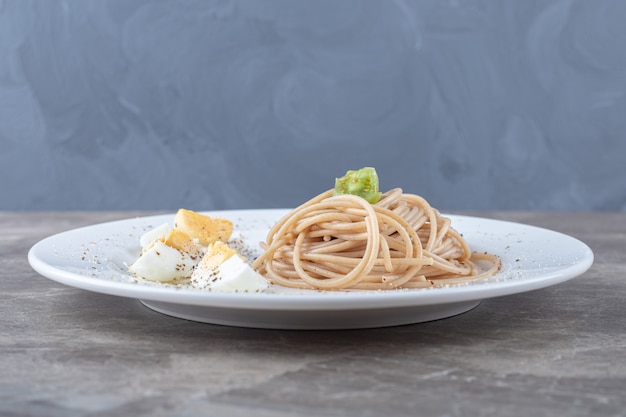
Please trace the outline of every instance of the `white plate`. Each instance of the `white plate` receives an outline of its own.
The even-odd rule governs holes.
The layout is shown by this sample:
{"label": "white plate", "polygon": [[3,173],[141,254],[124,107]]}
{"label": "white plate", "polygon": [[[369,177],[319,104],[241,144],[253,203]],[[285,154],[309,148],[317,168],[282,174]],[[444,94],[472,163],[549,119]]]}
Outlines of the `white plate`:
{"label": "white plate", "polygon": [[[34,245],[27,255],[31,266],[42,275],[63,284],[95,292],[139,299],[146,307],[171,316],[208,323],[246,327],[292,329],[326,329],[367,328],[416,323],[448,317],[465,312],[477,306],[481,300],[533,290],[560,283],[584,273],[593,263],[593,254],[589,247],[577,239],[551,230],[515,223],[467,216],[449,215],[455,228],[462,233],[473,250],[493,253],[502,257],[503,267],[500,273],[486,281],[440,288],[382,291],[344,291],[330,292],[299,290],[275,287],[263,293],[221,293],[154,283],[135,279],[128,274],[126,265],[132,263],[139,253],[139,237],[148,229],[173,220],[173,214],[114,221],[72,230],[49,237]],[[265,238],[267,231],[287,210],[272,209],[205,212],[230,219],[248,243],[254,247]]]}

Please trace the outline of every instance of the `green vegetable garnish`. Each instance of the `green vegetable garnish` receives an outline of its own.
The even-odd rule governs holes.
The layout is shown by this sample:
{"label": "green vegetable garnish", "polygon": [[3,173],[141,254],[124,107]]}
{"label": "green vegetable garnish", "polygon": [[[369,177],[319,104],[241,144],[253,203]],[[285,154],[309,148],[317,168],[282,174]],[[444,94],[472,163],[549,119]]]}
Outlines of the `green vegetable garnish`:
{"label": "green vegetable garnish", "polygon": [[372,204],[377,203],[380,199],[382,194],[379,190],[379,182],[377,174],[374,168],[370,167],[365,167],[358,170],[349,170],[342,178],[336,178],[333,194],[336,195],[350,194],[360,196]]}

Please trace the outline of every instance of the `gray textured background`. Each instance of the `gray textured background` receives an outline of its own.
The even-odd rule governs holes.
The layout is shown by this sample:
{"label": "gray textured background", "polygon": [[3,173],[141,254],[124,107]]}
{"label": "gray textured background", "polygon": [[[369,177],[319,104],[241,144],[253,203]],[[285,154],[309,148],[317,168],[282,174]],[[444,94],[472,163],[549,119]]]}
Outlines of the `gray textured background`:
{"label": "gray textured background", "polygon": [[236,1],[78,0],[0,1],[0,209],[219,209],[293,206],[326,189],[348,169],[368,165],[377,167],[383,189],[399,186],[424,196],[441,209],[507,209],[626,210],[626,1],[435,0],[325,1],[264,0]]}

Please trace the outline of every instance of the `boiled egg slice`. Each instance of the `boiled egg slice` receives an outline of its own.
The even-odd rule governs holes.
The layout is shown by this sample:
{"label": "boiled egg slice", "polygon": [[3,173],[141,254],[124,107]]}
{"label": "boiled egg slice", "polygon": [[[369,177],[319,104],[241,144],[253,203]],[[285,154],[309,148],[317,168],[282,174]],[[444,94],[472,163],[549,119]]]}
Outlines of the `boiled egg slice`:
{"label": "boiled egg slice", "polygon": [[158,239],[165,238],[170,232],[171,228],[168,223],[164,223],[150,230],[143,234],[140,238],[140,243],[141,247],[145,249],[147,247],[153,242]]}
{"label": "boiled egg slice", "polygon": [[182,232],[172,228],[165,237],[160,236],[145,247],[140,257],[129,267],[129,271],[137,276],[151,281],[166,282],[178,280],[190,277],[194,269],[199,262],[203,255],[202,248],[193,241],[189,236]]}
{"label": "boiled egg slice", "polygon": [[269,287],[267,280],[251,268],[244,258],[226,244],[218,241],[208,246],[207,251],[199,265],[195,269],[191,277],[191,284],[197,287],[214,291],[229,292],[259,292]]}

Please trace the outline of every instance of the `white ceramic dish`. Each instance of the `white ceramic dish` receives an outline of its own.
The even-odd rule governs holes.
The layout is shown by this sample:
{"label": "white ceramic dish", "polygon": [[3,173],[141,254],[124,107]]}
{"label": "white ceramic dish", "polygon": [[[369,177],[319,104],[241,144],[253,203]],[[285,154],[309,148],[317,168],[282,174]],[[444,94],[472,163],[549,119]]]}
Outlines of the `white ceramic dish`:
{"label": "white ceramic dish", "polygon": [[[114,221],[72,230],[46,238],[33,246],[27,255],[31,266],[41,275],[63,284],[95,292],[138,299],[150,309],[175,317],[202,322],[243,327],[293,329],[330,329],[367,328],[416,323],[448,317],[468,311],[485,299],[539,289],[566,281],[585,272],[593,263],[593,254],[589,247],[575,238],[550,230],[521,224],[475,217],[449,215],[453,225],[467,240],[473,250],[494,253],[502,257],[503,267],[499,274],[485,281],[448,287],[410,290],[320,292],[273,287],[265,293],[221,293],[153,283],[133,278],[127,272],[127,267],[139,254],[139,237],[150,228],[173,220],[173,214]],[[265,238],[268,228],[288,210],[271,209],[205,212],[230,219],[248,243],[254,247]]]}

